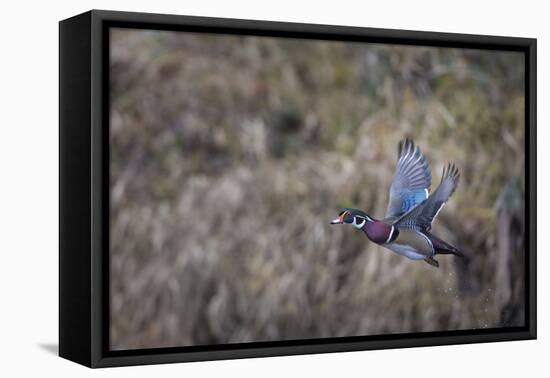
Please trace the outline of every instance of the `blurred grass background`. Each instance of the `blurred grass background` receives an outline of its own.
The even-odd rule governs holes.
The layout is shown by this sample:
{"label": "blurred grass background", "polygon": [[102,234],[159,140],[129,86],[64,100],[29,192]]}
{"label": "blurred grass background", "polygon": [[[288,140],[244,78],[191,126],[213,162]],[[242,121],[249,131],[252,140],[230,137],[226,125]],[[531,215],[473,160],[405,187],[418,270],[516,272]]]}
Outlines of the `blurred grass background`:
{"label": "blurred grass background", "polygon": [[[111,30],[111,262],[111,349],[127,349],[515,326],[524,324],[524,63],[522,54],[509,52],[233,36],[122,29]],[[384,216],[396,160],[398,141],[407,135],[415,139],[431,162],[434,190],[445,162],[455,161],[462,173],[459,188],[438,218],[433,231],[472,257],[468,267],[451,256],[440,256],[440,269],[398,256],[369,242],[364,235],[350,227],[335,227],[328,224],[344,206],[360,208],[379,218]]]}

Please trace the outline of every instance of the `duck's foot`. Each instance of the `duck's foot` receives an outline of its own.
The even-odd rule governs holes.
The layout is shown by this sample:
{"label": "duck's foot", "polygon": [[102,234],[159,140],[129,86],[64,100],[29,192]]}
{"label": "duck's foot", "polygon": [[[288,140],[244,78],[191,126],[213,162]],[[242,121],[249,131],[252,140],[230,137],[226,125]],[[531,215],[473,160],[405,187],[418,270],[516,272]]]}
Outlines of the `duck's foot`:
{"label": "duck's foot", "polygon": [[429,264],[436,267],[437,268],[439,268],[439,264],[438,261],[433,258],[434,257],[430,257],[423,260],[425,261]]}

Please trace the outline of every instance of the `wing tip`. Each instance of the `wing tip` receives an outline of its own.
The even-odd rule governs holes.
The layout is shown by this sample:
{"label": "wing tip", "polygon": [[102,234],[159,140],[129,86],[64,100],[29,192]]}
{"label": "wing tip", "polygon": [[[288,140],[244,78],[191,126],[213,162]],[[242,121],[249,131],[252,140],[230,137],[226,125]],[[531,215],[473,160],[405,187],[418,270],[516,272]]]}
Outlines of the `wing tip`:
{"label": "wing tip", "polygon": [[443,168],[443,173],[442,175],[441,182],[448,178],[453,182],[453,189],[451,194],[452,194],[458,185],[458,184],[460,180],[460,172],[458,168],[454,163],[450,162]]}
{"label": "wing tip", "polygon": [[413,140],[413,139],[407,136],[398,143],[398,158],[402,157],[404,155],[408,155],[410,152],[415,150],[415,149],[419,151],[418,147]]}
{"label": "wing tip", "polygon": [[460,172],[458,168],[455,163],[451,162],[449,162],[444,166],[443,171],[443,178],[447,177],[456,178],[460,177]]}

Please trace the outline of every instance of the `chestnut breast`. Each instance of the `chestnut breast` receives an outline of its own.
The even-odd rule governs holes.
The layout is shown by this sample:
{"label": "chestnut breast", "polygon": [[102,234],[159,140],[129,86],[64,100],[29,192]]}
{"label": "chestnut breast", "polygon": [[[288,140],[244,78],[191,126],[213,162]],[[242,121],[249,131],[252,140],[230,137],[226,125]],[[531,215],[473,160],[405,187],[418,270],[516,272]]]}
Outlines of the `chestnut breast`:
{"label": "chestnut breast", "polygon": [[392,229],[392,225],[379,221],[372,222],[367,222],[363,228],[363,230],[371,241],[379,244],[383,244],[387,242],[390,236]]}

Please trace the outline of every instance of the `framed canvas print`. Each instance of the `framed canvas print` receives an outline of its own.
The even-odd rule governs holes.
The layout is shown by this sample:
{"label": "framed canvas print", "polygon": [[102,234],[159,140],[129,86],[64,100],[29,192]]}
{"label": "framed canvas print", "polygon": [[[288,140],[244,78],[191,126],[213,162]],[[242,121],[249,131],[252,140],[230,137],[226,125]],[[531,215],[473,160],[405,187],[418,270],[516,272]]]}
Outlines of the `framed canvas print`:
{"label": "framed canvas print", "polygon": [[60,186],[59,355],[90,367],[97,367],[529,339],[536,338],[536,143],[536,40],[532,39],[101,11],[95,10],[60,22]]}

